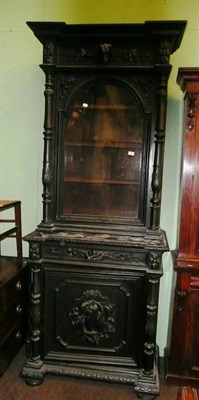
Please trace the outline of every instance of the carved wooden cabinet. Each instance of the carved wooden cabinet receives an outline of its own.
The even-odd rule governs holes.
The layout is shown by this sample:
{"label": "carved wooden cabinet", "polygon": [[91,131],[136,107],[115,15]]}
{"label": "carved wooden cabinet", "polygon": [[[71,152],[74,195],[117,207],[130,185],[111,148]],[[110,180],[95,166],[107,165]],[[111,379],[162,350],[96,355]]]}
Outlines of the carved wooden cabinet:
{"label": "carved wooden cabinet", "polygon": [[178,72],[177,82],[185,95],[184,99],[185,105],[183,152],[182,163],[181,202],[180,207],[179,230],[179,241],[178,248],[174,257],[174,268],[177,276],[175,292],[173,318],[172,326],[167,351],[168,355],[167,380],[171,382],[183,384],[189,383],[194,384],[199,382],[199,327],[198,323],[199,297],[199,194],[199,88],[199,68],[180,68]]}
{"label": "carved wooden cabinet", "polygon": [[153,397],[159,393],[156,342],[156,324],[157,318],[159,281],[162,274],[161,259],[163,252],[168,250],[166,237],[159,225],[167,96],[167,83],[171,68],[169,61],[170,55],[179,47],[186,25],[184,21],[157,22],[140,24],[114,25],[67,25],[63,23],[28,22],[29,26],[43,45],[43,62],[40,66],[46,75],[45,93],[44,148],[43,181],[43,220],[34,232],[25,237],[30,246],[29,266],[31,270],[30,321],[27,362],[22,371],[27,383],[33,385],[40,383],[46,373],[132,384],[136,393]]}

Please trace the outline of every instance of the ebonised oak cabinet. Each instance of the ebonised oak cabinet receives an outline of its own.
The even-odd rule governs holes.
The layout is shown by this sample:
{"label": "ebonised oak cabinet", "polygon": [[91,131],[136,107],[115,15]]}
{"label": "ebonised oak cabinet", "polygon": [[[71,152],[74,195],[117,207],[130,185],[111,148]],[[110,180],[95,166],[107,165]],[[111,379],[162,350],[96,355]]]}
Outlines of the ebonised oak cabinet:
{"label": "ebonised oak cabinet", "polygon": [[143,24],[83,25],[67,25],[63,23],[27,22],[43,46],[43,62],[41,66],[46,78],[44,95],[45,99],[43,179],[43,219],[35,231],[25,237],[30,247],[29,267],[31,272],[30,309],[30,325],[27,362],[21,373],[28,384],[35,385],[42,382],[46,373],[132,384],[136,394],[153,398],[159,393],[156,341],[159,281],[162,274],[161,257],[168,248],[165,232],[159,227],[167,98],[167,83],[171,68],[169,56],[179,48],[186,24],[184,21],[149,22]]}
{"label": "ebonised oak cabinet", "polygon": [[198,318],[199,296],[199,236],[198,232],[199,228],[199,111],[199,68],[179,68],[177,82],[184,94],[184,131],[182,161],[181,195],[178,248],[174,256],[174,269],[176,272],[176,284],[174,296],[174,302],[173,317],[171,327],[171,334],[169,338],[167,352],[167,380],[172,383],[183,384],[198,384],[199,380],[199,349]]}

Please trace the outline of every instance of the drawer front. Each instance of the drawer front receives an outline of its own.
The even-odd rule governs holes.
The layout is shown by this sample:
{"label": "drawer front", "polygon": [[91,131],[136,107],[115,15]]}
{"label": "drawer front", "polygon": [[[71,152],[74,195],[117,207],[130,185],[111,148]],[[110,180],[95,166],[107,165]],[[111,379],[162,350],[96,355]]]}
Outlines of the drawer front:
{"label": "drawer front", "polygon": [[2,375],[15,355],[22,345],[24,341],[24,331],[20,324],[18,322],[13,325],[12,329],[9,334],[5,339],[0,345],[0,375]]}
{"label": "drawer front", "polygon": [[26,296],[28,283],[27,280],[27,275],[26,270],[22,271],[18,274],[11,280],[7,282],[7,284],[2,287],[0,293],[0,320],[2,320],[8,312],[12,309],[17,306],[17,304],[21,305],[25,302],[27,302],[27,300]]}
{"label": "drawer front", "polygon": [[20,326],[20,329],[24,330],[26,325],[26,311],[25,307],[26,306],[21,303],[16,303],[11,309],[4,319],[2,319],[0,326],[0,345],[4,342],[7,337],[9,337],[11,332],[12,332],[13,328],[16,324]]}

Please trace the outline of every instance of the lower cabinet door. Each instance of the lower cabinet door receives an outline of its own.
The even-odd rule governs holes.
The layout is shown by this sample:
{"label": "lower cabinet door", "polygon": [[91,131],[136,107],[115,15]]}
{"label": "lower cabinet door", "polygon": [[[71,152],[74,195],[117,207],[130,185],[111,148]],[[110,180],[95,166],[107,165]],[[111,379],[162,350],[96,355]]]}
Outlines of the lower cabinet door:
{"label": "lower cabinet door", "polygon": [[45,303],[44,308],[44,358],[48,360],[77,361],[81,363],[102,363],[122,365],[128,367],[138,367],[142,365],[146,316],[147,284],[144,272],[130,271],[123,271],[111,269],[98,270],[97,268],[74,266],[61,267],[50,265],[44,268]]}

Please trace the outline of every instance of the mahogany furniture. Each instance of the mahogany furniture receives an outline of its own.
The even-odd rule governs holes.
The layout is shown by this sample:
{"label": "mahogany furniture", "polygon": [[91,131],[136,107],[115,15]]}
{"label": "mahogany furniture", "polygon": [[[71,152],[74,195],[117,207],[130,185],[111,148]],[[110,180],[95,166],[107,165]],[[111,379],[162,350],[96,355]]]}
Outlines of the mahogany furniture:
{"label": "mahogany furniture", "polygon": [[23,343],[27,334],[28,286],[28,271],[25,260],[22,259],[21,214],[21,201],[0,200],[0,212],[5,212],[11,208],[13,212],[13,218],[1,218],[0,223],[4,224],[8,223],[11,227],[5,231],[1,232],[0,237],[0,242],[5,239],[12,237],[16,238],[16,243],[17,257],[1,256],[0,254],[0,376],[2,375]]}
{"label": "mahogany furniture", "polygon": [[25,262],[22,258],[21,216],[21,201],[0,200],[0,212],[5,212],[9,209],[13,209],[13,218],[4,218],[0,219],[0,223],[5,224],[15,225],[0,234],[0,241],[10,237],[16,237],[16,243],[17,257],[0,256],[0,376],[2,375],[21,346],[24,342],[27,331],[28,288],[28,270]]}
{"label": "mahogany furniture", "polygon": [[182,164],[181,203],[179,225],[179,241],[178,248],[174,257],[174,269],[177,273],[174,303],[173,318],[167,353],[168,353],[167,380],[172,383],[192,385],[199,383],[199,320],[198,316],[199,304],[199,111],[199,68],[180,68],[178,72],[177,82],[184,93],[185,109],[183,151]]}
{"label": "mahogany furniture", "polygon": [[177,399],[175,400],[199,400],[199,390],[188,386],[187,387],[185,386],[180,388],[177,395]]}
{"label": "mahogany furniture", "polygon": [[2,375],[23,343],[27,334],[28,285],[28,269],[24,260],[19,266],[18,259],[15,257],[0,256],[0,261],[0,376]]}
{"label": "mahogany furniture", "polygon": [[157,365],[156,333],[159,281],[162,274],[161,254],[168,250],[166,236],[159,226],[167,97],[167,83],[171,69],[170,56],[180,45],[186,23],[182,21],[149,22],[143,24],[81,25],[67,25],[63,23],[27,22],[43,46],[43,62],[41,66],[46,78],[45,89],[44,148],[43,179],[43,219],[35,231],[25,237],[30,247],[29,267],[31,272],[30,287],[30,319],[27,361],[21,373],[28,384],[34,385],[41,383],[46,373],[132,384],[138,396],[153,398],[159,393],[159,385]]}

